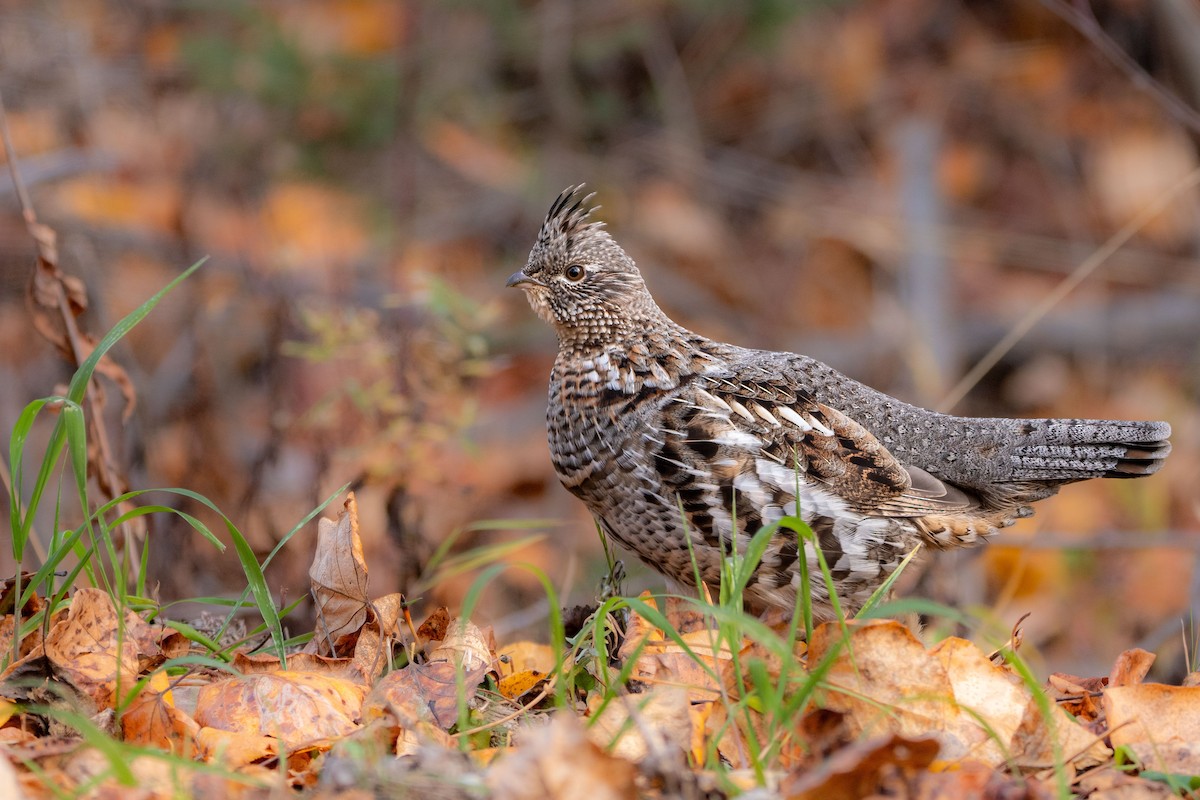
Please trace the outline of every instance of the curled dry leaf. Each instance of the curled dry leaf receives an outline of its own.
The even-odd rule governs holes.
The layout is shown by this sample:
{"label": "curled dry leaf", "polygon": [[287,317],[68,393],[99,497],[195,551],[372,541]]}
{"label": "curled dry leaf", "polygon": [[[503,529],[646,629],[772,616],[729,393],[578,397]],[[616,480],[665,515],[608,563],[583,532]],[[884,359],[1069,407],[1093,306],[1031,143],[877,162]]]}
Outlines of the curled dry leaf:
{"label": "curled dry leaf", "polygon": [[341,637],[358,632],[367,619],[368,595],[368,577],[359,534],[356,498],[351,492],[336,523],[326,518],[318,520],[318,542],[309,574],[312,592],[317,608],[317,627],[313,640],[319,653],[323,655],[335,654],[335,645]]}
{"label": "curled dry leaf", "polygon": [[638,796],[635,783],[635,769],[629,762],[608,754],[591,740],[580,721],[568,712],[558,712],[547,725],[524,728],[519,735],[519,748],[496,761],[486,774],[487,786],[497,800],[563,800],[578,798],[593,800],[631,800]]}
{"label": "curled dry leaf", "polygon": [[926,769],[937,756],[939,748],[937,740],[932,737],[909,739],[893,734],[855,743],[843,748],[811,768],[790,775],[781,783],[780,792],[791,800],[854,800],[873,795],[883,789],[903,788],[903,782],[918,770]]}
{"label": "curled dry leaf", "polygon": [[358,727],[365,691],[364,687],[343,678],[289,671],[229,678],[206,686],[200,690],[195,715],[196,722],[202,726],[233,732],[274,737],[283,742],[289,751],[308,745],[324,742],[345,735]]}
{"label": "curled dry leaf", "polygon": [[429,655],[430,662],[445,661],[461,665],[468,673],[483,668],[485,672],[494,670],[496,662],[494,642],[492,638],[490,628],[486,632],[467,619],[461,618],[450,624],[442,641]]}
{"label": "curled dry leaf", "polygon": [[1062,753],[1087,763],[1104,757],[1108,751],[1095,736],[1057,707],[1051,707],[1052,720],[1045,720],[1030,688],[1011,672],[995,665],[972,643],[951,637],[928,652],[904,625],[891,621],[853,627],[849,642],[836,651],[842,634],[836,625],[822,625],[815,631],[810,647],[810,666],[829,655],[834,659],[819,704],[847,715],[847,722],[862,735],[874,736],[894,733],[913,740],[930,733],[938,739],[945,759],[971,758],[995,766],[1010,757],[1020,766],[1047,766],[1054,762],[1053,734]]}
{"label": "curled dry leaf", "polygon": [[1110,673],[1107,684],[1111,687],[1127,686],[1139,684],[1143,681],[1156,659],[1154,654],[1139,648],[1135,648],[1122,652],[1118,657]]}
{"label": "curled dry leaf", "polygon": [[151,746],[182,756],[190,755],[199,727],[189,715],[175,707],[173,696],[169,689],[170,681],[164,672],[156,672],[121,717],[123,738],[127,742]]}
{"label": "curled dry leaf", "polygon": [[605,706],[588,730],[588,738],[597,745],[626,760],[638,763],[652,755],[666,751],[679,752],[691,752],[693,745],[693,728],[687,691],[680,687],[660,687],[644,693],[619,695]]}
{"label": "curled dry leaf", "polygon": [[125,689],[131,688],[137,679],[139,667],[139,641],[152,640],[147,624],[132,612],[127,611],[121,624],[111,599],[103,590],[85,587],[73,596],[67,618],[54,625],[45,641],[45,655],[60,677],[82,693],[92,698],[98,708],[114,708],[118,683]]}
{"label": "curled dry leaf", "polygon": [[1200,775],[1200,724],[1200,687],[1180,687],[1151,683],[1127,686],[1109,687],[1104,693],[1104,705],[1110,730],[1110,739],[1114,747],[1127,747],[1148,768],[1176,774]]}
{"label": "curled dry leaf", "polygon": [[[364,702],[363,721],[379,718],[388,713],[395,717],[401,727],[411,730],[417,728],[421,721],[432,721],[446,731],[458,721],[459,713],[457,676],[460,669],[456,664],[444,659],[425,664],[411,663],[407,667],[392,672],[376,683]],[[470,699],[489,670],[485,665],[462,674],[465,698]]]}

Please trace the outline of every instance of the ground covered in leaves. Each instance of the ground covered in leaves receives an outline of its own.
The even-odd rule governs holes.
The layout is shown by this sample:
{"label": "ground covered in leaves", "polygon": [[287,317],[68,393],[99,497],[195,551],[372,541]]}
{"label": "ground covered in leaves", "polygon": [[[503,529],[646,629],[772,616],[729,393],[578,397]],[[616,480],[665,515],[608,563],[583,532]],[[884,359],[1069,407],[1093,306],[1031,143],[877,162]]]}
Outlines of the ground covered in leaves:
{"label": "ground covered in leaves", "polygon": [[[0,31],[5,173],[0,180],[0,429],[10,436],[0,474],[11,542],[0,562],[0,797],[276,796],[292,789],[331,796],[668,797],[1144,797],[1197,791],[1194,719],[1200,447],[1200,265],[1195,224],[1200,180],[1200,10],[1175,0],[781,3],[278,0],[180,4],[155,0],[7,0]],[[550,199],[581,180],[598,191],[604,215],[671,316],[715,339],[807,353],[904,400],[967,414],[1168,419],[1174,428],[1172,461],[1152,480],[1074,485],[985,549],[927,555],[903,574],[900,595],[939,601],[897,609],[925,624],[921,635],[879,618],[816,628],[744,617],[733,595],[716,602],[661,598],[658,577],[631,564],[624,580],[580,504],[558,486],[544,444],[545,381],[555,342],[503,279],[521,266]]]}
{"label": "ground covered in leaves", "polygon": [[[336,521],[324,519],[310,574],[320,622],[304,648],[258,650],[241,639],[219,648],[228,628],[217,619],[149,622],[99,589],[83,589],[20,641],[18,658],[0,675],[0,789],[6,798],[53,798],[64,792],[95,797],[270,797],[286,786],[322,797],[603,798],[649,797],[926,798],[1155,797],[1198,787],[1200,687],[1144,683],[1154,656],[1138,649],[1121,654],[1106,677],[1053,674],[1045,687],[1034,682],[1014,643],[990,655],[968,640],[948,637],[930,648],[899,621],[828,623],[815,628],[807,644],[744,618],[738,625],[708,601],[651,597],[593,608],[558,646],[518,641],[497,644],[491,632],[441,607],[416,627],[401,594],[370,599],[353,494]],[[0,623],[8,649],[17,619],[9,612]],[[19,615],[24,619],[43,609],[35,594]],[[8,581],[2,595],[12,603],[15,582]]]}

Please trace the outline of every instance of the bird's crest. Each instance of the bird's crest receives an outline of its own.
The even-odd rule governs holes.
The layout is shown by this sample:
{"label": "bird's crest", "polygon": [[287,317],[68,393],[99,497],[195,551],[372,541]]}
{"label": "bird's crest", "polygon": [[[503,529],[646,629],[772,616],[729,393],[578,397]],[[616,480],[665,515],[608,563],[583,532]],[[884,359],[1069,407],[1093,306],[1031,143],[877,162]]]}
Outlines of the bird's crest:
{"label": "bird's crest", "polygon": [[538,244],[548,247],[557,240],[565,240],[565,245],[568,250],[575,244],[576,240],[599,232],[605,227],[602,221],[589,221],[590,216],[600,207],[588,205],[596,193],[583,194],[584,184],[569,187],[561,193],[551,207],[539,233]]}

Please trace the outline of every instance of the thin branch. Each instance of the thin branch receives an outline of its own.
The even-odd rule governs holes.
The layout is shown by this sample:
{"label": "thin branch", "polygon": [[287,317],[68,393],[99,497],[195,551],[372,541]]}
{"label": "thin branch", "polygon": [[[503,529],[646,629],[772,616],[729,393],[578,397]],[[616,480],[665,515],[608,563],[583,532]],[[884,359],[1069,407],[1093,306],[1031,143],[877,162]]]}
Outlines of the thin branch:
{"label": "thin branch", "polygon": [[1036,305],[1031,308],[1017,323],[959,382],[938,405],[938,410],[949,411],[1050,311],[1141,229],[1172,203],[1178,196],[1200,184],[1200,167],[1187,175],[1169,190],[1146,207],[1098,248]]}
{"label": "thin branch", "polygon": [[1082,3],[1073,5],[1061,0],[1042,0],[1043,4],[1069,24],[1082,35],[1128,77],[1134,86],[1149,95],[1162,105],[1170,115],[1200,136],[1200,113],[1149,74],[1106,33],[1088,6]]}

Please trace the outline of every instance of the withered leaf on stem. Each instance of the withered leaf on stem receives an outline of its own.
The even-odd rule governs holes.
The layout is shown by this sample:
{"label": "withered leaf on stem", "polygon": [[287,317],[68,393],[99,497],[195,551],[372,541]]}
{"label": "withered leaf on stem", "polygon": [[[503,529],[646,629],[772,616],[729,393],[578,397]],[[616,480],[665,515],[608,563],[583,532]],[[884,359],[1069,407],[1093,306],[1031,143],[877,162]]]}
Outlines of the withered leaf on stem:
{"label": "withered leaf on stem", "polygon": [[325,655],[333,654],[335,645],[339,638],[357,632],[367,620],[368,596],[368,576],[359,533],[356,498],[351,492],[336,523],[324,517],[318,521],[318,542],[309,574],[312,592],[317,608],[317,629],[314,638],[318,652]]}

